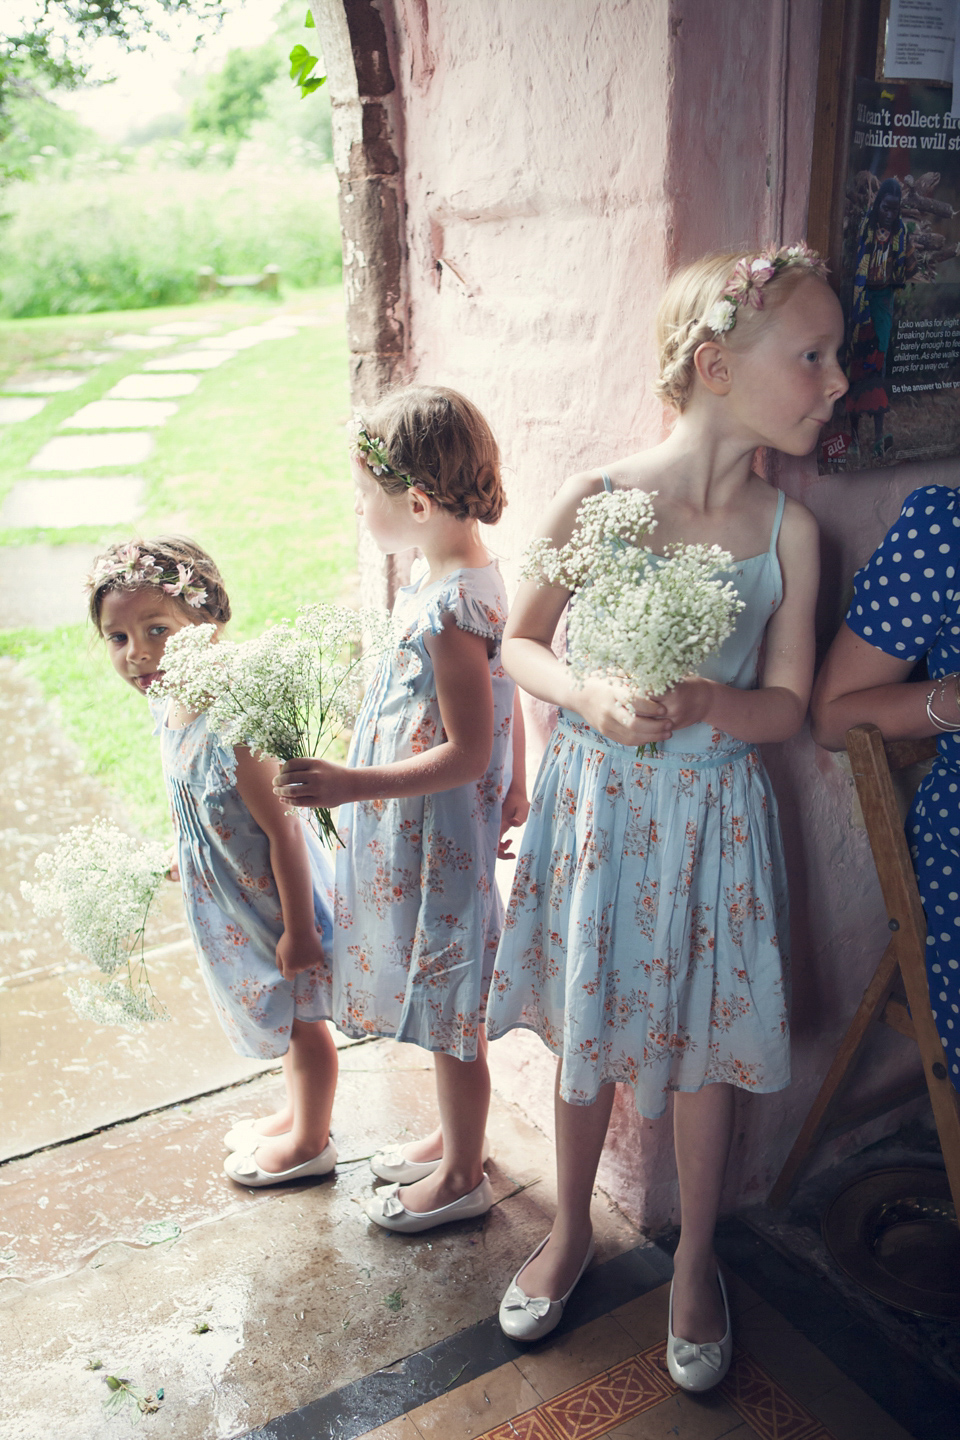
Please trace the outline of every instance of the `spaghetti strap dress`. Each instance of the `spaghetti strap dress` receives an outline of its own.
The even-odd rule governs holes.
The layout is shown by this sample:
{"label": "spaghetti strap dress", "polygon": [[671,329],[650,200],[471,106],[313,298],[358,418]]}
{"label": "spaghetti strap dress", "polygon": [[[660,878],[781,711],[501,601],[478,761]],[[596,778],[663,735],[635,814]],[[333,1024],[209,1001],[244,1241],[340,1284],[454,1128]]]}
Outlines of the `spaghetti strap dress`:
{"label": "spaghetti strap dress", "polygon": [[186,917],[196,951],[201,975],[221,1025],[235,1051],[244,1057],[277,1058],[287,1052],[293,1018],[311,1022],[331,1018],[333,871],[329,856],[304,820],[304,829],[313,886],[315,919],[326,961],[286,981],[276,967],[275,951],[284,929],[280,898],[271,868],[269,838],[252,816],[236,788],[236,755],[209,731],[203,714],[181,728],[169,725],[170,701],[150,704],[161,745],[162,768],[172,814]]}
{"label": "spaghetti strap dress", "polygon": [[[487,1025],[491,1040],[514,1028],[530,1028],[562,1059],[560,1094],[570,1104],[591,1104],[608,1081],[631,1085],[639,1112],[650,1119],[662,1115],[669,1091],[695,1092],[708,1083],[728,1083],[759,1094],[784,1089],[790,1080],[786,986],[788,921],[786,875],[775,797],[758,751],[703,722],[677,731],[650,756],[608,739],[572,711],[561,710],[541,764],[521,845],[491,987]],[[776,547],[785,500],[780,493],[768,550],[735,563],[719,577],[732,580],[744,604],[732,635],[698,673],[739,689],[756,688],[765,626],[782,601],[783,587]]]}

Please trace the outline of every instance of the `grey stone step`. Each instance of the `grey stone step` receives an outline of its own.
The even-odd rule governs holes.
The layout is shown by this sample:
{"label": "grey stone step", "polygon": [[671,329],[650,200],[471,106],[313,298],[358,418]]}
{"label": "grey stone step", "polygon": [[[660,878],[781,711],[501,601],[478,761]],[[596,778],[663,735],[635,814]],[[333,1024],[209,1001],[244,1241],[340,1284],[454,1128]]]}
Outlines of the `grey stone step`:
{"label": "grey stone step", "polygon": [[146,362],[142,368],[146,372],[206,370],[215,368],[235,355],[235,349],[227,350],[192,350],[162,357]]}
{"label": "grey stone step", "polygon": [[200,375],[173,372],[166,374],[131,374],[122,378],[103,398],[128,401],[155,400],[188,395],[194,392],[200,383]]}
{"label": "grey stone step", "polygon": [[115,433],[87,436],[81,435],[56,437],[47,442],[30,461],[30,468],[37,470],[61,470],[94,469],[143,464],[152,452],[154,443],[152,435],[147,432],[132,431],[125,433]]}
{"label": "grey stone step", "polygon": [[14,546],[5,548],[3,564],[0,568],[0,628],[36,627],[46,628],[83,622],[87,609],[84,582],[99,548],[95,545],[50,546],[42,543],[20,547]]}
{"label": "grey stone step", "polygon": [[178,406],[170,401],[103,399],[88,404],[62,422],[60,429],[86,429],[137,428],[162,425],[177,412]]}
{"label": "grey stone step", "polygon": [[142,334],[130,333],[112,337],[108,342],[111,348],[131,351],[159,349],[176,343],[174,337],[151,334]]}
{"label": "grey stone step", "polygon": [[208,335],[222,329],[221,323],[215,321],[191,320],[180,320],[150,327],[150,334],[180,337]]}
{"label": "grey stone step", "polygon": [[8,493],[0,507],[0,526],[12,528],[64,528],[92,524],[114,524],[133,521],[141,512],[145,480],[130,476],[111,477],[77,477],[18,481]]}
{"label": "grey stone step", "polygon": [[89,377],[89,372],[79,372],[74,374],[37,374],[14,377],[3,386],[4,393],[27,395],[44,395],[71,391],[83,385]]}
{"label": "grey stone step", "polygon": [[31,419],[41,412],[47,402],[43,399],[25,398],[0,398],[0,425],[16,423]]}

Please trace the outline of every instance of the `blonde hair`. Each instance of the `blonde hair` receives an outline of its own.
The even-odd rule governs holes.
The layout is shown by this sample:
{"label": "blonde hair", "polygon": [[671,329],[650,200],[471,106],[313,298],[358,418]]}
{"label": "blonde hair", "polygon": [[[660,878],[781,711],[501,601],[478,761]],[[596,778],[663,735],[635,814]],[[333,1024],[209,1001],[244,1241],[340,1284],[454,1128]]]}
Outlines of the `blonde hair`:
{"label": "blonde hair", "polygon": [[360,414],[366,432],[382,441],[391,471],[370,474],[388,495],[401,495],[414,483],[456,517],[474,519],[486,524],[497,523],[507,502],[501,481],[499,448],[489,424],[477,408],[459,392],[443,387],[412,385],[390,393],[377,404]]}
{"label": "blonde hair", "polygon": [[[160,570],[176,574],[179,565],[191,571],[191,586],[205,589],[207,597],[198,605],[191,604],[185,595],[162,594],[193,624],[212,622],[226,624],[231,617],[231,605],[218,568],[210,556],[196,543],[186,537],[162,536],[154,539],[115,543],[95,560],[95,574],[99,566],[109,570],[111,561],[121,562],[135,547],[140,556],[151,557]],[[89,598],[89,617],[102,636],[101,613],[104,596],[112,590],[159,589],[157,585],[145,578],[140,582],[135,575],[124,575],[119,563],[113,573],[108,573],[91,587]]]}
{"label": "blonde hair", "polygon": [[718,342],[742,353],[756,339],[758,330],[785,302],[801,282],[816,271],[808,264],[789,264],[771,277],[763,286],[763,307],[758,309],[748,304],[737,305],[735,327],[719,335],[708,322],[708,317],[724,296],[738,261],[750,262],[769,255],[769,251],[754,249],[712,253],[676,271],[670,279],[657,311],[656,336],[659,358],[659,372],[654,391],[667,404],[682,414],[690,398],[695,375],[694,358],[697,348],[706,341]]}

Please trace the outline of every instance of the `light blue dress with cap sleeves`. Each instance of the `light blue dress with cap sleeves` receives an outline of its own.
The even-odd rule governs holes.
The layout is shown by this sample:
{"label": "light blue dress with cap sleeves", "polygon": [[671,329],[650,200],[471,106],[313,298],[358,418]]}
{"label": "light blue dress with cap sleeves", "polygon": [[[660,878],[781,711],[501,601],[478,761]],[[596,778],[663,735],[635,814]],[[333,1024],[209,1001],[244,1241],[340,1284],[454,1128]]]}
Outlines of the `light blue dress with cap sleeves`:
{"label": "light blue dress with cap sleeves", "polygon": [[[669,1090],[698,1091],[704,1084],[724,1082],[757,1092],[779,1091],[789,1083],[789,1042],[785,984],[787,925],[786,874],[774,795],[757,750],[702,722],[677,731],[650,757],[608,739],[572,711],[561,710],[538,776],[520,849],[490,994],[487,1031],[493,1039],[516,1027],[533,1029],[562,1060],[561,1095],[569,1103],[590,1104],[609,1080],[630,1084],[640,1113],[654,1119],[663,1112]],[[776,546],[785,502],[780,493],[768,550],[735,563],[719,577],[731,580],[745,605],[720,653],[699,668],[704,676],[744,690],[757,687],[764,632],[784,593]]]}
{"label": "light blue dress with cap sleeves", "polygon": [[341,805],[336,822],[345,847],[337,853],[334,946],[334,1015],[337,1026],[350,1036],[387,1035],[466,1060],[474,1060],[503,914],[494,876],[503,802],[511,778],[514,685],[501,667],[500,644],[507,613],[505,589],[495,561],[484,567],[460,569],[433,583],[422,566],[410,585],[400,588],[393,610],[398,642],[382,659],[361,707],[347,761],[356,767],[387,764],[429,751],[446,740],[427,640],[441,633],[447,621],[487,639],[494,713],[492,754],[481,780],[432,794]]}
{"label": "light blue dress with cap sleeves", "polygon": [[222,1027],[238,1055],[272,1059],[287,1052],[293,1018],[309,1022],[330,1018],[333,891],[333,868],[329,855],[302,819],[313,884],[315,918],[326,961],[286,981],[276,967],[275,951],[284,929],[279,895],[271,868],[269,838],[252,816],[236,788],[236,761],[232,747],[224,746],[209,731],[203,714],[182,728],[169,725],[170,701],[150,703],[161,745],[162,768],[171,808],[186,916],[197,953],[201,974]]}

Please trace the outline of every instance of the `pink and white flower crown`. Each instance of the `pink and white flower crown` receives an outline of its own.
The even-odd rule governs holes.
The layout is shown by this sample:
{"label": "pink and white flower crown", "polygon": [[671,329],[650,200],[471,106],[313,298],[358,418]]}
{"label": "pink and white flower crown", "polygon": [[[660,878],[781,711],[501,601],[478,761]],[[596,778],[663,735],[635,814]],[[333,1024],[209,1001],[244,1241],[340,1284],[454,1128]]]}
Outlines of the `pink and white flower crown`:
{"label": "pink and white flower crown", "polygon": [[89,596],[108,583],[111,588],[137,588],[147,585],[156,585],[173,598],[181,598],[193,608],[200,608],[207,600],[207,592],[204,587],[192,584],[193,569],[178,562],[175,569],[165,570],[157,564],[154,556],[143,551],[135,541],[121,546],[116,546],[96,560],[93,571],[86,579],[86,589]]}
{"label": "pink and white flower crown", "polygon": [[735,328],[738,307],[746,305],[756,309],[763,309],[763,288],[770,280],[787,268],[801,266],[820,279],[827,279],[828,267],[819,254],[804,243],[764,251],[754,259],[743,257],[737,261],[722,297],[707,314],[704,323],[718,336]]}

